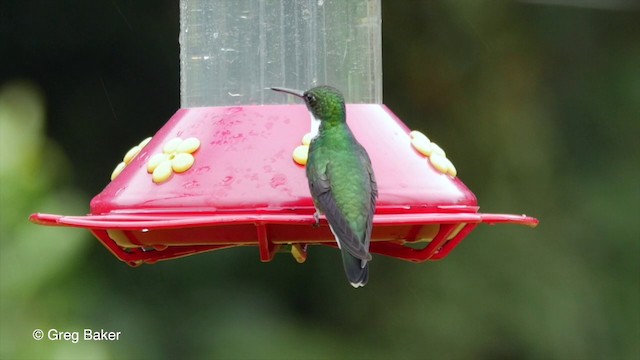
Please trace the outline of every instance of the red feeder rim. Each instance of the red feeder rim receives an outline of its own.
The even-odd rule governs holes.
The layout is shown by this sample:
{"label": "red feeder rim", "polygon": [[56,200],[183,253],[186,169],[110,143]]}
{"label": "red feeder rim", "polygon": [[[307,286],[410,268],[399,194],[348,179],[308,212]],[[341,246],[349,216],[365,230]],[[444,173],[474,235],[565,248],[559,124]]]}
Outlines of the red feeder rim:
{"label": "red feeder rim", "polygon": [[[306,259],[307,244],[337,245],[324,219],[318,228],[312,227],[314,209],[303,166],[293,161],[293,153],[303,153],[302,138],[309,130],[309,113],[304,105],[265,105],[261,106],[182,108],[151,139],[132,149],[114,172],[115,179],[91,201],[90,214],[85,216],[65,216],[34,213],[29,219],[36,224],[87,228],[118,258],[133,266],[209,251],[248,245],[259,247],[261,261],[270,261],[279,248],[286,245],[300,263]],[[348,124],[357,138],[368,151],[376,175],[379,193],[370,248],[371,252],[414,262],[443,259],[480,223],[513,223],[535,227],[539,220],[523,215],[479,214],[476,197],[456,176],[456,170],[441,149],[422,135],[413,133],[384,105],[368,104],[348,104],[347,109]]]}

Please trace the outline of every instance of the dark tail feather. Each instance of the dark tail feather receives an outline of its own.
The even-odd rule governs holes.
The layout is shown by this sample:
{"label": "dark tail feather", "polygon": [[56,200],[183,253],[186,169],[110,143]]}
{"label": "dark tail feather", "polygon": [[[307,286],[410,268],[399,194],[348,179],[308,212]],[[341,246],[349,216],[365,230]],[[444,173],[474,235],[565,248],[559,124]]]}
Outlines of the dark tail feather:
{"label": "dark tail feather", "polygon": [[350,255],[347,251],[343,250],[342,255],[344,267],[347,279],[354,288],[362,287],[367,284],[369,273],[369,264],[365,259],[365,263],[364,267],[362,266],[363,260],[357,258]]}

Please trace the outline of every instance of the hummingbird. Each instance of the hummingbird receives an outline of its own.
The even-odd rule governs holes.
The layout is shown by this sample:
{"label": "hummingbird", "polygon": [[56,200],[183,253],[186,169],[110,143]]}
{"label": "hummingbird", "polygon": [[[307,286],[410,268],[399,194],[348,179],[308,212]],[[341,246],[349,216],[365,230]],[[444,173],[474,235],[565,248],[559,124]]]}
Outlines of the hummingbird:
{"label": "hummingbird", "polygon": [[314,217],[319,225],[319,215],[324,214],[341,251],[346,276],[351,285],[356,288],[364,286],[368,282],[369,262],[372,258],[369,252],[373,216],[375,212],[377,195],[377,186],[370,158],[366,150],[356,139],[346,122],[346,109],[343,95],[335,88],[328,86],[318,86],[306,91],[302,91],[276,87],[270,89],[290,94],[302,98],[314,119],[320,122],[317,134],[310,142],[306,167],[306,175],[316,211]]}

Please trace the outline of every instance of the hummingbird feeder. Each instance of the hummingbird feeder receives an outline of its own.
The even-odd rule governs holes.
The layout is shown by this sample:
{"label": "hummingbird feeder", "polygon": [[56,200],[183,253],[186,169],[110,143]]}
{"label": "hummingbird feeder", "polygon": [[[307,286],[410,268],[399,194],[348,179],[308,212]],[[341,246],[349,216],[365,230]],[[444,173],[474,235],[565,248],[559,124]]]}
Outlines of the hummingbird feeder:
{"label": "hummingbird feeder", "polygon": [[493,214],[480,213],[477,199],[458,177],[456,169],[443,149],[421,132],[409,129],[382,102],[380,0],[294,2],[283,0],[265,0],[242,2],[231,0],[181,0],[181,109],[152,137],[133,147],[113,172],[111,182],[91,201],[89,214],[85,216],[65,216],[39,213],[31,215],[30,220],[36,224],[87,228],[116,257],[132,266],[239,246],[258,246],[261,261],[270,261],[279,250],[289,251],[298,262],[304,262],[310,245],[338,246],[324,218],[315,228],[314,209],[306,178],[304,165],[310,136],[318,126],[304,105],[269,90],[272,85],[303,89],[328,83],[343,91],[347,102],[347,121],[357,139],[368,151],[377,180],[379,194],[370,247],[370,252],[414,262],[443,259],[480,223],[509,223],[536,226],[539,220],[523,215]]}

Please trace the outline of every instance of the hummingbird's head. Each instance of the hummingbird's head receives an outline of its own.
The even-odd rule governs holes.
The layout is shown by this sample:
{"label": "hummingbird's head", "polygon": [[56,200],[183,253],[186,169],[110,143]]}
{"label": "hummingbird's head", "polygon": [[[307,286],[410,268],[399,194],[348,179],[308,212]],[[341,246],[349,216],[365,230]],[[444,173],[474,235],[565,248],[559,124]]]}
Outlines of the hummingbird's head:
{"label": "hummingbird's head", "polygon": [[315,87],[304,92],[285,88],[271,87],[272,90],[288,93],[301,98],[304,100],[308,108],[316,119],[329,122],[345,122],[345,104],[343,96],[338,89],[324,85],[322,86]]}

